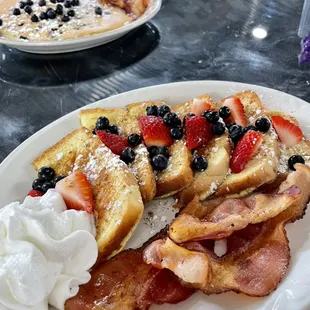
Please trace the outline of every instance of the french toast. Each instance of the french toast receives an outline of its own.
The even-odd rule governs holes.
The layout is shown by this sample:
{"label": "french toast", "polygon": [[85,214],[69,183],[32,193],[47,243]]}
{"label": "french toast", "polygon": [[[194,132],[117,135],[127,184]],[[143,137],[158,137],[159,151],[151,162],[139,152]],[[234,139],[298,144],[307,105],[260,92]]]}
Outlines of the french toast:
{"label": "french toast", "polygon": [[[80,125],[92,131],[95,127],[96,122],[99,117],[104,116],[108,118],[111,124],[113,124],[117,126],[119,130],[119,134],[127,138],[131,134],[135,133],[140,134],[139,124],[137,118],[130,116],[127,111],[120,109],[102,109],[98,108],[94,109],[80,110]],[[156,193],[156,182],[152,167],[151,167],[149,155],[146,148],[143,144],[139,144],[135,150],[136,154],[135,159],[129,166],[132,171],[137,178],[141,193],[144,203],[151,201],[154,197]]]}
{"label": "french toast", "polygon": [[[184,140],[180,140],[173,143],[169,150],[170,155],[167,168],[163,172],[158,172],[156,176],[157,188],[156,198],[164,198],[172,195],[179,191],[188,186],[192,183],[193,179],[193,173],[191,167],[191,161],[192,157],[191,153],[186,146]],[[147,102],[135,103],[127,105],[126,107],[129,112],[129,114],[137,119],[142,116],[146,115],[146,108],[153,105],[159,106],[165,103],[161,101],[152,102],[154,101],[149,101]]]}
{"label": "french toast", "polygon": [[33,166],[37,170],[44,166],[52,167],[56,172],[57,175],[66,175],[74,171],[79,171],[85,174],[92,187],[95,205],[94,210],[95,221],[97,233],[96,236],[99,254],[98,261],[106,259],[121,251],[137,226],[143,213],[144,207],[138,184],[135,177],[127,166],[119,157],[115,155],[101,142],[99,138],[93,135],[89,130],[82,128],[71,133],[56,144],[48,149],[41,155],[33,161]]}
{"label": "french toast", "polygon": [[[278,139],[275,131],[271,128],[268,132],[264,133],[262,145],[260,147],[257,154],[253,157],[242,172],[229,174],[225,180],[216,191],[215,196],[228,196],[232,197],[237,196],[239,197],[244,196],[252,192],[261,185],[274,181],[277,176],[280,154],[278,143]],[[254,125],[256,118],[267,115],[267,113],[256,93],[252,91],[246,91],[236,94],[232,97],[238,97],[242,102],[249,125]],[[222,106],[226,98],[216,104],[220,107]]]}

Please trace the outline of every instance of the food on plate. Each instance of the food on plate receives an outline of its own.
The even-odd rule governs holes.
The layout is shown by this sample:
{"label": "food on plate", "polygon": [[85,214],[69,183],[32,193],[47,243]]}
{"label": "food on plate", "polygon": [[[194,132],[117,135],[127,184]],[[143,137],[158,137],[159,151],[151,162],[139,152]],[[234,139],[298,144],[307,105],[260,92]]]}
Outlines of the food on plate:
{"label": "food on plate", "polygon": [[[210,96],[203,95],[176,106],[170,106],[162,101],[148,101],[130,104],[124,109],[89,109],[80,111],[81,128],[71,133],[35,159],[33,165],[38,174],[25,201],[44,201],[51,195],[62,195],[68,212],[90,218],[94,215],[98,257],[95,265],[90,271],[91,279],[83,280],[85,284],[68,294],[62,293],[59,300],[54,299],[54,293],[44,295],[45,301],[61,308],[67,298],[65,309],[149,309],[152,304],[177,303],[186,299],[199,289],[207,295],[231,291],[259,297],[266,296],[276,288],[286,273],[290,259],[288,240],[286,236],[285,225],[302,218],[310,198],[310,143],[304,135],[298,123],[292,116],[266,109],[253,91],[244,91],[214,103]],[[122,251],[140,221],[144,208],[144,203],[173,195],[179,212],[174,220],[163,230],[139,248]],[[123,8],[126,4],[122,1],[110,1]],[[95,262],[95,257],[91,264],[83,271],[87,271]],[[135,0],[128,3],[135,6]]]}
{"label": "food on plate", "polygon": [[51,188],[43,197],[26,197],[23,203],[14,202],[0,209],[0,246],[1,250],[0,263],[0,287],[0,308],[11,309],[36,309],[48,310],[48,303],[59,309],[63,309],[65,301],[77,293],[80,285],[87,283],[91,277],[88,271],[96,262],[98,251],[95,238],[96,232],[93,216],[86,212],[67,210],[66,205],[60,194]]}
{"label": "food on plate", "polygon": [[149,0],[131,0],[127,1],[99,0],[66,0],[62,1],[36,0],[19,1],[15,0],[8,0],[0,2],[0,35],[7,39],[19,40],[36,42],[61,40],[79,38],[102,33],[111,30],[119,28],[133,21],[141,16],[149,6]]}

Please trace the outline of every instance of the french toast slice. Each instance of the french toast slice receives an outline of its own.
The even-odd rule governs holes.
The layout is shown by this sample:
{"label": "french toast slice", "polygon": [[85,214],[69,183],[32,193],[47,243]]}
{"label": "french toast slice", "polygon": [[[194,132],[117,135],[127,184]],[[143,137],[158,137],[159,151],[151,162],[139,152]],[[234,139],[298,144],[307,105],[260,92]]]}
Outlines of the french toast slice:
{"label": "french toast slice", "polygon": [[138,184],[135,177],[127,166],[119,157],[115,155],[101,142],[99,138],[93,135],[89,130],[82,128],[69,134],[56,144],[48,149],[41,155],[33,161],[33,165],[36,170],[43,166],[49,166],[55,169],[57,175],[63,174],[66,175],[73,171],[79,171],[85,174],[92,187],[95,205],[94,210],[95,221],[97,233],[96,238],[99,252],[98,261],[111,257],[121,251],[132,234],[140,220],[143,213],[144,207]]}
{"label": "french toast slice", "polygon": [[[127,111],[120,109],[105,109],[98,108],[94,109],[80,110],[80,125],[92,131],[95,127],[96,122],[99,117],[104,116],[108,118],[111,124],[116,125],[119,130],[119,134],[127,138],[131,134],[136,133],[141,134],[137,118],[130,116]],[[141,193],[144,203],[151,201],[154,197],[156,193],[156,183],[148,152],[146,148],[143,144],[141,144],[135,148],[136,157],[134,161],[129,166],[131,170],[137,178]]]}
{"label": "french toast slice", "polygon": [[[185,188],[191,184],[193,180],[193,173],[191,168],[192,154],[187,148],[184,140],[178,140],[180,141],[175,141],[169,149],[169,153],[170,155],[167,168],[163,171],[156,174],[157,189],[156,198],[163,198],[168,197],[176,193]],[[142,116],[146,115],[146,108],[152,105],[156,105],[159,106],[166,103],[162,101],[149,101],[143,102],[130,104],[126,106],[126,107],[129,112],[129,114],[137,119]]]}
{"label": "french toast slice", "polygon": [[[243,171],[239,173],[230,173],[222,184],[221,184],[214,195],[218,196],[241,197],[247,195],[263,184],[276,180],[279,163],[280,153],[277,135],[272,127],[267,133],[263,134],[263,141],[256,155],[252,158]],[[263,116],[267,116],[267,113],[259,98],[255,92],[251,91],[246,91],[236,94],[232,97],[238,97],[241,101],[244,107],[245,113],[248,121],[248,125],[254,125],[256,118]],[[223,105],[226,98],[217,103],[219,107]]]}

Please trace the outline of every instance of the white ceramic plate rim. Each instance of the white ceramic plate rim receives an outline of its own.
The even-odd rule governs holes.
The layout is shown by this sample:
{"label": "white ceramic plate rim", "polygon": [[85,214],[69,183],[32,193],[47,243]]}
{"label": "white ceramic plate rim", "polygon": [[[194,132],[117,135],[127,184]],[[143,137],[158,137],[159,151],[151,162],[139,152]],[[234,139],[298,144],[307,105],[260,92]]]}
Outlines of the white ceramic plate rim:
{"label": "white ceramic plate rim", "polygon": [[29,51],[29,48],[46,47],[69,47],[73,44],[92,43],[90,42],[97,41],[107,39],[116,36],[121,36],[121,34],[126,33],[136,28],[145,23],[155,16],[161,8],[162,0],[151,0],[150,5],[142,16],[136,20],[119,28],[98,34],[80,38],[69,39],[57,41],[27,42],[16,40],[11,40],[4,38],[0,37],[0,44],[3,44],[16,47],[17,48],[25,48]]}
{"label": "white ceramic plate rim", "polygon": [[[308,262],[310,261],[310,241],[308,237],[310,233],[310,212],[308,212],[303,220],[289,226],[287,230],[290,241],[292,259],[291,265],[285,278],[274,293],[267,297],[258,299],[232,293],[210,296],[206,296],[201,293],[196,294],[186,301],[177,305],[171,305],[153,306],[152,309],[165,310],[186,310],[190,309],[201,310],[226,310],[231,309],[248,310],[252,309],[267,310],[271,309],[306,310],[310,308],[310,297],[308,293],[310,285],[310,270]],[[310,137],[310,128],[309,124],[310,106],[307,102],[279,91],[264,87],[248,84],[220,81],[191,81],[159,85],[135,90],[110,97],[91,104],[80,109],[99,107],[122,107],[126,104],[133,102],[164,99],[171,104],[176,104],[205,93],[209,94],[214,100],[248,89],[254,90],[261,97],[263,102],[268,107],[289,113],[297,117],[306,135]],[[0,197],[0,207],[14,200],[20,200],[25,196],[31,185],[31,181],[34,177],[35,173],[31,165],[32,160],[48,147],[54,144],[71,131],[79,128],[78,109],[52,123],[39,131],[24,142],[9,155],[0,165],[0,186],[2,195]],[[166,223],[160,222],[150,233],[144,226],[130,241],[128,246],[137,246],[150,237],[151,232],[161,228]],[[160,215],[168,215],[169,220],[173,216],[163,209],[159,211]],[[156,210],[161,208],[155,200],[151,210]]]}

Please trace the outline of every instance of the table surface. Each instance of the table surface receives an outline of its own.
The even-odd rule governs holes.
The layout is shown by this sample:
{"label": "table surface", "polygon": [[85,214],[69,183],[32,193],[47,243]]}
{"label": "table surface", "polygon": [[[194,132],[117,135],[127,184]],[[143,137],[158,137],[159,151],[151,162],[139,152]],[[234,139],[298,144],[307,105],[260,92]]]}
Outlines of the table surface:
{"label": "table surface", "polygon": [[[163,6],[158,15],[150,22],[124,37],[110,44],[86,51],[61,55],[36,55],[28,54],[0,45],[0,162],[15,148],[28,137],[46,125],[71,111],[103,98],[132,89],[169,82],[192,80],[227,80],[257,84],[277,89],[307,100],[310,93],[309,65],[300,65],[298,61],[301,39],[297,36],[302,10],[303,0],[272,0],[163,0]],[[264,36],[267,31],[267,35],[263,40],[253,36]]]}

